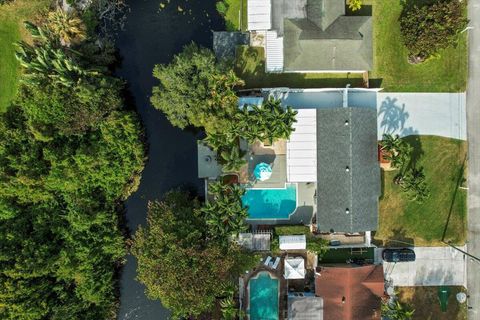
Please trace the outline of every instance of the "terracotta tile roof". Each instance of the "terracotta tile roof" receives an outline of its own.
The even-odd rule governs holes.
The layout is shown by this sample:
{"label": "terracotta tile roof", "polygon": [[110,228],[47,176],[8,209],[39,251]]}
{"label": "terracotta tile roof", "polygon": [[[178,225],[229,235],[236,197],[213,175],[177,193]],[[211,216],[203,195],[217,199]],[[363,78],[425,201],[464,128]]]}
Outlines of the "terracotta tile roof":
{"label": "terracotta tile roof", "polygon": [[384,286],[383,265],[370,265],[358,267],[347,266],[337,267],[322,267],[315,280],[315,291],[316,295],[323,298],[324,302],[324,320],[380,320],[381,297],[384,291]]}

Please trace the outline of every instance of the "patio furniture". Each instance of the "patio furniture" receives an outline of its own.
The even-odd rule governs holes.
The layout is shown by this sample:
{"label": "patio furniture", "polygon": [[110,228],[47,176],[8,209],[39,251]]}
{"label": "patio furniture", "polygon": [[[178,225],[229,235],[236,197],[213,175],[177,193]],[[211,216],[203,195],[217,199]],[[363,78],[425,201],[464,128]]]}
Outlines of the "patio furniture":
{"label": "patio furniture", "polygon": [[279,257],[277,257],[273,265],[272,266],[273,269],[276,269],[278,266],[280,262],[281,258]]}
{"label": "patio furniture", "polygon": [[272,257],[270,256],[268,256],[265,261],[264,264],[264,265],[268,267],[272,259]]}

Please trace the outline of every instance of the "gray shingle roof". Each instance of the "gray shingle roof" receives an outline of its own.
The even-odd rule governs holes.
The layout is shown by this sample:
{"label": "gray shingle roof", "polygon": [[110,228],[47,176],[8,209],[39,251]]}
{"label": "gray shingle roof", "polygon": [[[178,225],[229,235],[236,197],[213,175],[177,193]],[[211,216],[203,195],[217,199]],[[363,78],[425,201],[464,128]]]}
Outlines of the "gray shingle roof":
{"label": "gray shingle roof", "polygon": [[380,170],[378,160],[376,110],[368,108],[351,108],[317,109],[317,224],[320,231],[350,232],[359,232],[376,230],[378,223],[378,198],[380,194]]}
{"label": "gray shingle roof", "polygon": [[341,16],[327,29],[323,31],[310,21],[306,19],[297,20],[289,19],[284,19],[284,71],[306,71],[325,70],[352,71],[371,70],[373,66],[372,25],[372,21],[371,17],[359,16]]}
{"label": "gray shingle roof", "polygon": [[370,16],[345,16],[345,2],[341,0],[271,0],[272,8],[272,29],[276,30],[279,36],[284,36],[284,71],[317,71],[326,70],[349,71],[361,71],[373,69],[372,20]]}

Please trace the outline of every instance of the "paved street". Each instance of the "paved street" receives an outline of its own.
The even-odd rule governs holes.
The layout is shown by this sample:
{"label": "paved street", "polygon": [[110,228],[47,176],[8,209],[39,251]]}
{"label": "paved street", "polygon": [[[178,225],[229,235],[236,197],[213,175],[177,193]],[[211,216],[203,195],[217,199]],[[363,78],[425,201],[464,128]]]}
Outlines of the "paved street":
{"label": "paved street", "polygon": [[[467,126],[469,146],[468,173],[468,222],[467,249],[469,253],[475,256],[480,256],[480,146],[480,0],[469,0],[468,5],[469,25],[474,28],[469,31],[469,73],[467,93]],[[470,307],[468,314],[469,320],[480,319],[480,264],[468,258],[467,267],[467,286],[470,297],[468,303]]]}
{"label": "paved street", "polygon": [[[416,261],[412,262],[390,263],[383,261],[385,278],[387,280],[393,280],[393,286],[428,286],[453,285],[464,286],[466,281],[466,259],[462,253],[450,247],[415,247],[414,250],[416,254]],[[381,257],[382,248],[377,248],[376,257]],[[466,249],[462,247],[459,249]]]}
{"label": "paved street", "polygon": [[378,123],[378,138],[381,139],[383,133],[397,134],[403,137],[414,134],[427,135],[433,135],[457,139],[466,140],[467,136],[466,123],[466,102],[465,93],[402,93],[378,92],[377,97]]}

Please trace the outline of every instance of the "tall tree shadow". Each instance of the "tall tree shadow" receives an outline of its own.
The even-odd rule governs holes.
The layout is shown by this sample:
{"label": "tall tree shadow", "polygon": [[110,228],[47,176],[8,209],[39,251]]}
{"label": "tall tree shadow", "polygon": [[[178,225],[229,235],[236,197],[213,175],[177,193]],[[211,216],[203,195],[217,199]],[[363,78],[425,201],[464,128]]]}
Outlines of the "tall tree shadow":
{"label": "tall tree shadow", "polygon": [[410,135],[404,138],[403,138],[412,148],[412,152],[410,156],[409,162],[406,164],[405,171],[417,168],[417,164],[418,162],[424,154],[424,151],[422,147],[422,143],[419,135],[415,135],[415,133],[412,135]]}
{"label": "tall tree shadow", "polygon": [[464,174],[467,157],[467,155],[465,155],[461,166],[458,172],[455,188],[452,197],[446,222],[445,225],[442,235],[442,241],[445,242],[447,232],[454,206],[459,188],[463,182],[464,178]]}

